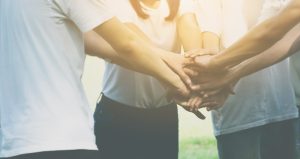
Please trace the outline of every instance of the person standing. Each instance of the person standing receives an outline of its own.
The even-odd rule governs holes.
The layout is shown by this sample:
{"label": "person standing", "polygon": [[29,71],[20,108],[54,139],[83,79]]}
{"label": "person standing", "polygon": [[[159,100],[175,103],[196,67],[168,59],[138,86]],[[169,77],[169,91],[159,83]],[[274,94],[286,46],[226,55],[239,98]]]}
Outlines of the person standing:
{"label": "person standing", "polygon": [[[185,85],[181,80],[163,61],[160,56],[152,53],[169,53],[146,43],[138,36],[129,30],[116,18],[109,12],[101,0],[26,0],[22,1],[16,0],[0,0],[0,7],[0,114],[2,140],[0,151],[0,158],[25,159],[82,159],[99,158],[93,130],[94,123],[92,114],[85,96],[81,80],[85,56],[82,32],[94,30],[110,43],[113,48],[120,52],[117,56],[132,67],[154,76],[176,87],[183,92],[187,91]],[[155,65],[150,62],[155,61]],[[101,57],[102,53],[97,55]]]}
{"label": "person standing", "polygon": [[[133,71],[117,65],[110,62],[106,62],[102,94],[94,114],[96,139],[98,147],[102,150],[105,157],[113,159],[117,159],[121,158],[128,159],[174,159],[178,158],[178,115],[176,103],[167,97],[168,92],[161,82],[150,76]],[[188,43],[187,40],[179,37],[186,37],[181,33],[188,30],[191,31],[196,28],[194,35],[198,35],[198,39],[192,42],[198,42],[201,46],[201,32],[196,23],[196,19],[194,15],[193,3],[189,0],[182,1],[178,0],[169,1],[167,0],[109,0],[106,4],[110,9],[121,21],[147,41],[163,49],[175,52],[179,57],[181,50],[181,41]],[[177,26],[177,22],[185,20],[183,19],[191,20],[194,27],[190,30],[186,27],[188,22]],[[191,35],[187,38],[193,38]]]}
{"label": "person standing", "polygon": [[[286,60],[281,63],[241,79],[236,85],[235,90],[236,95],[229,97],[222,108],[212,111],[213,123],[218,146],[218,150],[220,159],[278,159],[287,158],[291,159],[295,158],[294,144],[295,140],[294,127],[298,113],[295,104],[292,85],[287,78],[289,78],[289,61]],[[241,15],[243,15],[243,1],[236,2],[236,1],[225,0],[222,2],[223,6],[222,10],[226,12],[221,15],[226,15],[223,19],[223,27],[224,31],[222,36],[223,42],[225,48],[229,47],[233,42],[239,39],[242,35],[246,33],[247,21]],[[261,13],[260,21],[278,12],[285,4],[281,1],[266,0]],[[238,26],[245,28],[237,29]],[[245,30],[238,32],[235,30]]]}

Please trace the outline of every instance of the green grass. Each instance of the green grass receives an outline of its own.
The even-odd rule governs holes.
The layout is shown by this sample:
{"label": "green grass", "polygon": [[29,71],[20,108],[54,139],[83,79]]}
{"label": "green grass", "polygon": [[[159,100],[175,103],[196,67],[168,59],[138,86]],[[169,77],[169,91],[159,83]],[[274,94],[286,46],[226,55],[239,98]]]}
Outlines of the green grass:
{"label": "green grass", "polygon": [[204,137],[200,137],[202,138],[188,138],[180,140],[180,148],[179,159],[218,159],[218,156],[216,146],[216,142],[214,138]]}
{"label": "green grass", "polygon": [[179,122],[180,140],[179,149],[180,147],[179,155],[179,159],[218,159],[217,147],[215,138],[213,134],[210,114],[207,112],[203,111],[203,112],[207,118],[206,120],[200,120],[192,114],[180,108],[179,109]]}

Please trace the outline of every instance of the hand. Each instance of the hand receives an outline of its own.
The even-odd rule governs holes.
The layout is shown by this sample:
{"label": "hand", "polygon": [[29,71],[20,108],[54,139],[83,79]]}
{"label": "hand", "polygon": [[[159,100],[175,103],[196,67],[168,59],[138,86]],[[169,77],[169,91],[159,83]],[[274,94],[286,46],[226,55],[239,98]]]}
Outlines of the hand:
{"label": "hand", "polygon": [[198,109],[205,107],[214,107],[219,104],[215,101],[209,100],[205,98],[210,97],[208,96],[203,96],[194,94],[190,97],[176,96],[174,96],[173,100],[179,105],[185,108],[187,111],[194,112],[198,111]]}
{"label": "hand", "polygon": [[189,76],[183,71],[183,67],[184,57],[182,55],[173,53],[167,53],[163,55],[162,58],[167,65],[181,78],[188,87],[190,87],[192,86],[192,82]]}
{"label": "hand", "polygon": [[171,100],[172,100],[174,96],[180,96],[185,97],[189,96],[191,91],[190,90],[181,79],[177,76],[179,78],[176,78],[168,84],[166,82],[164,86],[166,87],[168,93],[167,94],[167,98]]}
{"label": "hand", "polygon": [[200,119],[204,120],[206,118],[198,109],[194,110],[191,109],[189,104],[190,100],[188,97],[176,97],[178,98],[174,98],[174,100],[178,105],[182,106],[185,110],[194,114]]}
{"label": "hand", "polygon": [[231,93],[232,92],[228,91],[228,89],[223,89],[223,90],[219,92],[219,93],[212,96],[209,96],[207,99],[209,103],[209,101],[213,101],[217,104],[213,105],[210,105],[206,106],[207,110],[208,111],[215,110],[221,108],[225,103]]}
{"label": "hand", "polygon": [[196,50],[192,50],[184,53],[186,59],[187,58],[192,58],[192,59],[197,57],[200,56],[211,55],[215,55],[219,52],[217,50],[213,49],[194,49]]}
{"label": "hand", "polygon": [[189,54],[185,56],[186,58],[183,64],[184,67],[194,67],[198,68],[198,71],[205,72],[212,72],[219,71],[225,68],[221,68],[215,61],[215,59],[217,55],[211,51],[211,54],[206,54],[201,52],[199,53]]}
{"label": "hand", "polygon": [[233,88],[239,79],[236,79],[235,72],[233,68],[229,70],[228,69],[227,72],[225,72],[218,74],[210,74],[210,78],[208,75],[204,80],[200,75],[198,78],[193,78],[193,82],[195,83],[199,83],[197,85],[193,85],[192,90],[195,91],[208,91],[219,90],[224,88],[228,88],[226,89],[233,94],[234,94]]}
{"label": "hand", "polygon": [[189,66],[193,65],[201,69],[208,69],[211,64],[211,61],[214,56],[218,53],[218,50],[212,49],[196,49],[198,50],[193,50],[185,53],[185,57],[186,59],[184,65],[185,66]]}

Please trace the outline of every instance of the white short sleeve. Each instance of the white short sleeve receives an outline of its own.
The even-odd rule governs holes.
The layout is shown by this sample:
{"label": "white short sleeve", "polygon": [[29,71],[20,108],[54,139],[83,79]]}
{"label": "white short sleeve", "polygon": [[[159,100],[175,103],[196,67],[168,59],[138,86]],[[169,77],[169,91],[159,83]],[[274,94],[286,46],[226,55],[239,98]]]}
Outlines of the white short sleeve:
{"label": "white short sleeve", "polygon": [[198,0],[197,7],[197,14],[199,23],[202,31],[205,32],[210,32],[220,35],[222,31],[222,5],[220,0]]}
{"label": "white short sleeve", "polygon": [[54,0],[64,15],[71,20],[79,27],[82,32],[85,32],[93,29],[99,25],[112,18],[113,16],[109,11],[105,5],[105,0]]}
{"label": "white short sleeve", "polygon": [[129,0],[106,0],[104,5],[107,6],[112,14],[118,17],[119,20],[123,23],[128,23],[132,22],[134,18],[137,18],[137,15],[134,10]]}
{"label": "white short sleeve", "polygon": [[196,3],[192,0],[182,0],[180,3],[179,11],[179,15],[182,15],[188,13],[195,13],[196,10],[195,5]]}

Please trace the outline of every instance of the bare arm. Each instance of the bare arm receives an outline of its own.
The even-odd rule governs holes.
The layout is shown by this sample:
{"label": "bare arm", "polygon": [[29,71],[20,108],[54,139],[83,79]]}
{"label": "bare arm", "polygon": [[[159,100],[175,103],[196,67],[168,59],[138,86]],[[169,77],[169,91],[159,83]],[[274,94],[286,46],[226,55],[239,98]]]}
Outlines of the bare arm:
{"label": "bare arm", "polygon": [[100,58],[104,59],[111,62],[122,66],[139,72],[143,72],[143,70],[140,70],[137,68],[132,67],[129,63],[125,62],[111,46],[109,43],[108,43],[100,36],[94,31],[90,31],[86,33],[84,33],[84,37],[85,49],[86,53],[91,56],[96,56]]}
{"label": "bare arm", "polygon": [[[179,36],[182,45],[184,49],[184,51],[191,51],[197,49],[208,48],[215,49],[219,50],[219,39],[217,35],[213,33],[209,32],[202,33],[200,27],[197,22],[195,15],[191,13],[190,13],[182,15],[178,20],[177,23],[177,32]],[[179,105],[185,106],[184,107],[184,108],[195,113],[197,112],[199,118],[203,119],[205,118],[198,110],[200,106],[206,102],[203,98],[203,97],[199,95],[199,93],[194,92],[194,93],[191,97],[187,98],[182,98],[178,97],[175,99]]]}
{"label": "bare arm", "polygon": [[218,35],[214,33],[210,32],[204,32],[202,33],[203,39],[203,48],[206,49],[212,49],[218,51],[220,50],[220,39]]}
{"label": "bare arm", "polygon": [[240,78],[256,72],[270,66],[283,60],[287,57],[294,53],[298,50],[300,50],[300,45],[299,41],[300,37],[300,24],[296,26],[290,31],[279,41],[273,46],[261,54],[246,61],[237,66],[237,78]]}
{"label": "bare arm", "polygon": [[208,90],[217,89],[226,85],[243,77],[263,69],[277,63],[281,61],[300,50],[300,24],[296,26],[290,31],[280,40],[273,46],[264,52],[259,55],[248,60],[243,62],[240,64],[230,69],[230,71],[222,78],[217,79],[214,81],[201,85],[201,90]]}
{"label": "bare arm", "polygon": [[157,48],[150,44],[146,42],[136,34],[120,22],[117,18],[114,18],[97,27],[95,31],[107,41],[117,53],[120,57],[123,60],[127,63],[131,65],[131,67],[136,68],[139,70],[143,70],[144,73],[151,75],[168,84],[169,84],[179,91],[184,94],[189,93],[185,86],[182,82],[179,76],[170,69],[159,55],[160,54],[167,51]]}
{"label": "bare arm", "polygon": [[185,14],[180,17],[177,22],[177,32],[180,40],[183,47],[184,51],[188,51],[201,48],[203,47],[202,42],[203,44],[202,37],[202,33],[200,28],[198,24],[196,19],[195,14],[189,13],[187,14]]}
{"label": "bare arm", "polygon": [[292,0],[288,6],[284,9],[277,15],[265,21],[251,30],[243,38],[220,54],[211,59],[209,63],[203,64],[208,66],[206,67],[216,68],[220,68],[225,67],[234,63],[239,63],[247,59],[257,55],[269,48],[273,45],[279,40],[291,29],[300,22],[300,0]]}

